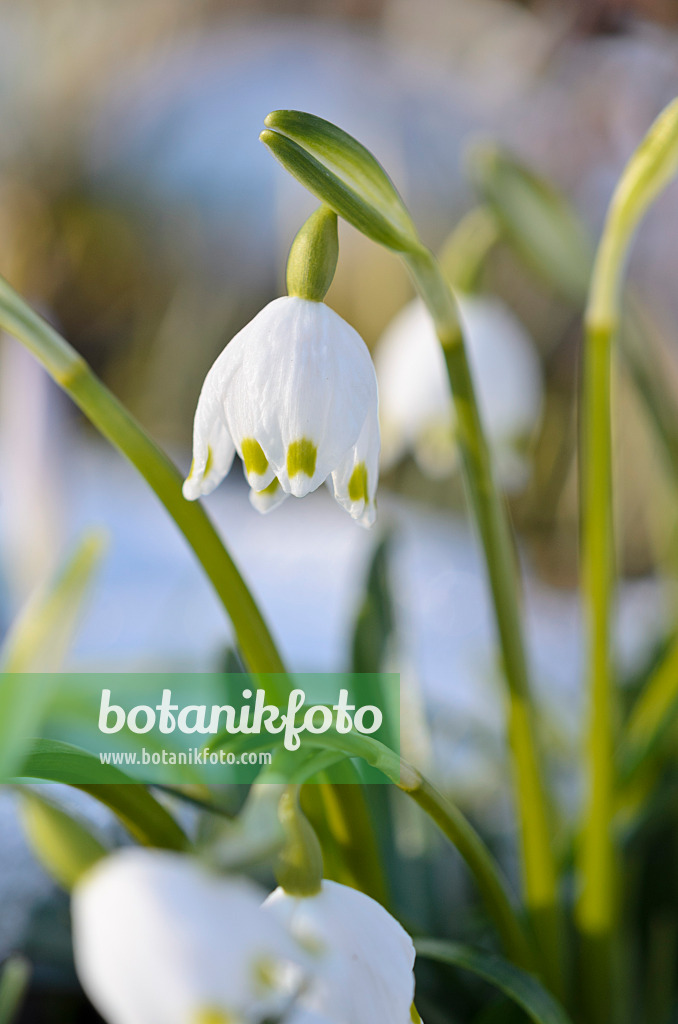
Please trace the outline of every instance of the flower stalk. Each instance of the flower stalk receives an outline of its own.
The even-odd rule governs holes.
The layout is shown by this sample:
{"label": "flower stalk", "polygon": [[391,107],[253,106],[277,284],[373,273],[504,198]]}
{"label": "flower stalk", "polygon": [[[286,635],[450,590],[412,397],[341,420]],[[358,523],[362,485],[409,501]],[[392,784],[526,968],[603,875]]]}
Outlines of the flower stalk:
{"label": "flower stalk", "polygon": [[484,549],[509,695],[508,737],[514,765],[519,816],[521,824],[523,881],[526,904],[542,951],[544,975],[557,993],[562,990],[561,929],[557,876],[550,835],[549,817],[535,733],[528,671],[518,597],[520,591],[517,562],[507,513],[494,481],[490,455],[480,416],[453,295],[434,256],[428,250],[405,258],[418,291],[431,313],[444,354],[452,391],[458,427],[458,438],[471,505]]}
{"label": "flower stalk", "polygon": [[527,666],[518,603],[519,588],[516,560],[508,517],[494,482],[490,456],[472,381],[452,291],[432,253],[423,246],[404,204],[382,167],[361,144],[333,124],[299,111],[276,111],[266,117],[267,130],[259,136],[285,168],[311,192],[369,238],[402,255],[415,284],[432,317],[443,348],[457,416],[459,443],[472,507],[484,549],[509,692],[509,740],[514,766],[521,831],[523,877],[526,902],[542,955],[544,976],[557,994],[561,992],[560,916],[557,873],[551,843],[549,819],[535,736]]}
{"label": "flower stalk", "polygon": [[613,1016],[614,937],[619,918],[618,867],[614,833],[615,789],[614,753],[616,742],[615,697],[610,653],[614,566],[612,483],[611,390],[611,358],[620,318],[624,272],[634,233],[649,206],[678,172],[678,99],[662,112],[627,166],[612,199],[594,265],[585,320],[585,340],[582,412],[581,486],[582,532],[581,569],[588,657],[590,701],[587,751],[589,791],[579,858],[580,887],[576,917],[581,938],[584,994],[589,1020],[602,1024]]}

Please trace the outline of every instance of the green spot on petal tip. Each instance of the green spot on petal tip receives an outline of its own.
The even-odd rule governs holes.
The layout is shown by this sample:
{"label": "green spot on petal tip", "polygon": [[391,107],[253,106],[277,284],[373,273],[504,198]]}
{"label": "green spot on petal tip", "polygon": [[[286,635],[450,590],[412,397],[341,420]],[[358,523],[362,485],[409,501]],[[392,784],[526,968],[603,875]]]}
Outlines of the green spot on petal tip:
{"label": "green spot on petal tip", "polygon": [[298,441],[293,442],[289,445],[287,453],[287,467],[288,475],[292,477],[300,473],[305,473],[308,477],[312,477],[315,471],[317,455],[317,448],[310,439],[305,438]]}
{"label": "green spot on petal tip", "polygon": [[364,462],[356,465],[350,478],[348,485],[348,495],[351,501],[357,502],[363,499],[367,504],[368,498],[368,478],[367,469]]}
{"label": "green spot on petal tip", "polygon": [[243,439],[242,446],[242,457],[248,474],[253,473],[260,476],[264,474],[268,467],[268,461],[261,447],[257,441],[251,438]]}

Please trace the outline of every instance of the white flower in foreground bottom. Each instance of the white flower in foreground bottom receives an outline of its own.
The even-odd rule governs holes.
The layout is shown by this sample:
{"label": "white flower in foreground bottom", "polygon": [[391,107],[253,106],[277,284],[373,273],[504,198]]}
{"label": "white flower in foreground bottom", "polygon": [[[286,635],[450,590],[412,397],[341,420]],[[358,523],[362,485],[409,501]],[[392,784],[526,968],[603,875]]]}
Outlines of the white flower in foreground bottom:
{"label": "white flower in foreground bottom", "polygon": [[315,958],[312,976],[301,992],[295,1009],[289,1019],[289,1024],[313,1024],[317,1021],[326,1021],[330,1024],[411,1024],[411,1011],[414,995],[413,969],[415,953],[411,939],[394,918],[379,904],[361,892],[330,881],[323,881],[321,891],[313,896],[301,898],[288,895],[280,887],[265,901],[264,910],[285,927]]}
{"label": "white flower in foreground bottom", "polygon": [[[414,300],[396,316],[384,333],[374,356],[380,391],[380,413],[385,465],[393,465],[410,449],[423,469],[433,475],[447,474],[455,466],[458,454],[455,439],[456,421],[443,354],[427,310],[420,300]],[[532,344],[520,323],[505,305],[495,298],[459,296],[459,305],[469,359],[483,420],[504,486],[521,486],[525,477],[525,466],[519,446],[534,430],[541,412],[542,384],[539,361]]]}
{"label": "white flower in foreground bottom", "polygon": [[263,893],[249,881],[212,875],[191,857],[155,851],[132,849],[115,853],[88,872],[73,894],[72,909],[75,960],[79,977],[92,1002],[110,1024],[257,1024],[265,1018],[274,1018],[286,1012],[301,981],[304,954],[285,929],[261,909]]}
{"label": "white flower in foreground bottom", "polygon": [[300,497],[310,492],[330,477],[337,501],[365,526],[374,523],[380,445],[375,371],[367,348],[357,332],[324,303],[289,295],[272,301],[232,339],[208,372],[199,399],[194,423],[193,462],[183,493],[189,501],[210,493],[229,471],[236,450],[241,457],[251,489],[251,502],[261,512],[269,511],[290,494]]}

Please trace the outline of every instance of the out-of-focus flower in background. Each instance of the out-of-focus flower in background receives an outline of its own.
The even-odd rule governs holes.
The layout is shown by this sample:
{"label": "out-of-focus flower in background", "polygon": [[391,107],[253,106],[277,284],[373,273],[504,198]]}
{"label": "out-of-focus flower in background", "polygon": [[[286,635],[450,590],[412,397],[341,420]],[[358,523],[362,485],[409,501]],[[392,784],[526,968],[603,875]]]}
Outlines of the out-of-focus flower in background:
{"label": "out-of-focus flower in background", "polygon": [[342,1024],[409,1024],[414,992],[413,970],[415,951],[411,939],[404,930],[381,905],[360,891],[326,880],[317,895],[301,898],[288,895],[279,887],[267,900],[263,907],[303,945],[322,952],[311,980],[300,1001],[304,1009],[320,1014],[321,1019]]}
{"label": "out-of-focus flower in background", "polygon": [[174,1024],[205,1020],[243,1024],[277,1016],[288,1008],[303,977],[301,963],[307,958],[281,925],[260,909],[265,894],[247,879],[219,877],[189,858],[162,852],[127,849],[108,858],[86,875],[73,894],[72,911],[76,967],[85,990],[109,1024],[151,1024],[156,1021]]}
{"label": "out-of-focus flower in background", "polygon": [[263,902],[264,893],[248,879],[214,874],[191,857],[155,851],[125,848],[102,861],[76,885],[72,905],[76,966],[85,990],[109,1024],[254,1024],[281,1017],[293,1024],[409,1024],[414,992],[414,947],[407,933],[383,907],[362,892],[324,880],[318,893],[307,897],[292,897],[279,888]]}
{"label": "out-of-focus flower in background", "polygon": [[[458,451],[455,436],[455,416],[443,354],[429,314],[420,300],[414,300],[399,313],[385,331],[376,349],[375,360],[380,391],[380,410],[384,466],[389,468],[408,452],[413,452],[422,470],[434,476],[447,475],[457,465]],[[496,298],[463,296],[458,300],[471,369],[478,394],[480,407],[502,483],[509,489],[516,490],[524,484],[529,469],[523,454],[538,424],[542,402],[542,384],[539,360],[532,343],[519,321],[503,303]]]}
{"label": "out-of-focus flower in background", "polygon": [[259,511],[266,512],[280,504],[290,494],[301,497],[316,489],[330,476],[337,501],[366,526],[374,523],[379,451],[376,378],[369,351],[356,331],[324,303],[287,295],[268,304],[225,348],[206,376],[195,415],[193,464],[183,490],[189,501],[211,492],[229,471],[236,449],[241,458],[251,490],[250,499]]}

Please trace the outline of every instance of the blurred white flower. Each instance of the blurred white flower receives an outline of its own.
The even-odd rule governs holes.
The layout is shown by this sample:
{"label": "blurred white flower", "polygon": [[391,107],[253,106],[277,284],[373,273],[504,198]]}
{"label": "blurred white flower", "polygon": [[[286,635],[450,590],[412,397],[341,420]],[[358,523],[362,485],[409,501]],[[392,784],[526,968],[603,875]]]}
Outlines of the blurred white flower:
{"label": "blurred white flower", "polygon": [[[401,310],[384,332],[375,353],[375,363],[380,392],[380,413],[383,447],[383,466],[392,466],[408,451],[412,451],[423,470],[433,476],[446,475],[455,467],[458,455],[455,434],[456,421],[443,354],[427,310],[418,298]],[[496,298],[464,296],[458,299],[469,359],[481,412],[500,478],[505,487],[517,488],[524,484],[527,468],[519,448],[535,429],[541,412],[542,382],[539,360],[523,327],[506,306]]]}
{"label": "blurred white flower", "polygon": [[260,909],[264,894],[250,881],[213,875],[190,857],[157,851],[126,849],[106,858],[84,877],[73,893],[72,910],[75,963],[83,987],[108,1024],[257,1024],[266,1017],[276,1018],[288,1009],[302,980],[305,955],[283,927]]}
{"label": "blurred white flower", "polygon": [[411,1009],[414,997],[413,969],[415,952],[411,939],[400,925],[380,904],[356,890],[325,879],[318,894],[302,898],[290,896],[279,888],[265,901],[264,909],[316,958],[311,978],[301,994],[288,1024],[312,1024],[315,1020],[336,1024],[411,1024]]}
{"label": "blurred white flower", "polygon": [[410,1024],[414,987],[414,948],[408,935],[386,910],[365,894],[327,880],[316,895],[302,898],[289,896],[279,888],[262,904],[263,893],[248,880],[214,875],[190,856],[135,848],[116,852],[89,871],[73,890],[72,911],[75,963],[83,987],[108,1024],[259,1024],[268,1019],[290,1024]]}
{"label": "blurred white flower", "polygon": [[208,372],[199,399],[194,423],[193,462],[183,493],[189,501],[210,493],[228,473],[236,450],[242,459],[251,490],[250,499],[258,511],[267,512],[291,494],[300,497],[315,489],[330,476],[336,500],[365,526],[374,523],[380,445],[375,371],[367,348],[357,332],[324,303],[286,295],[271,302],[232,339]]}

